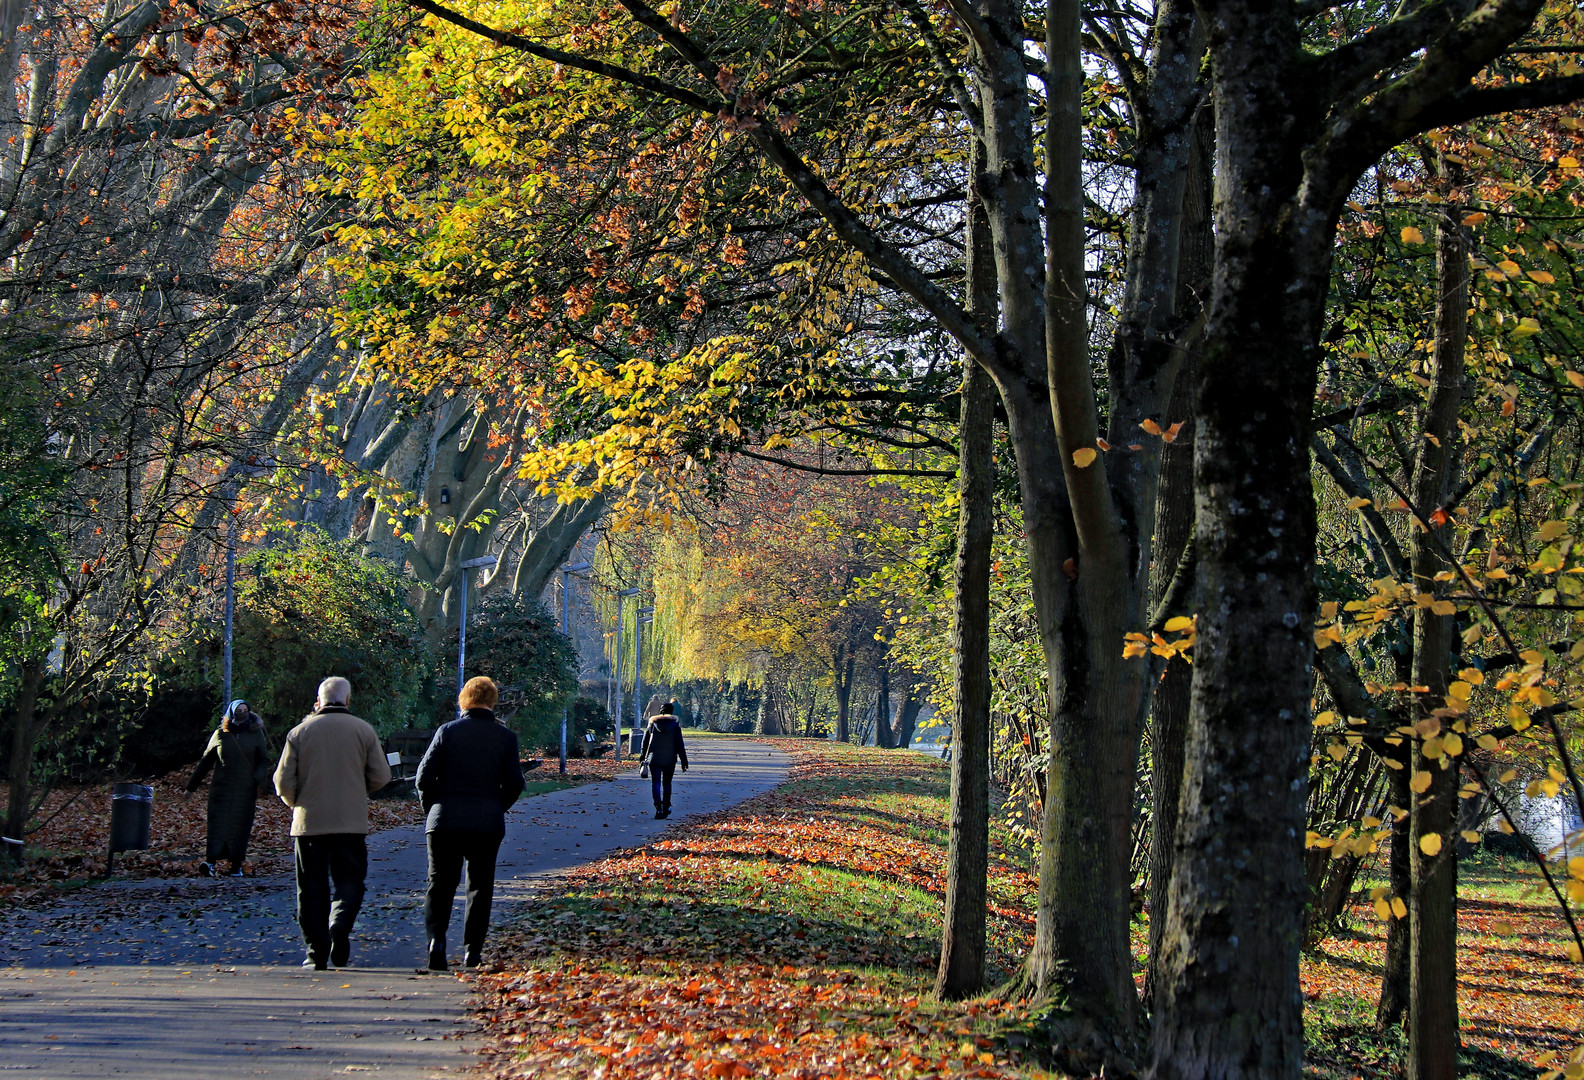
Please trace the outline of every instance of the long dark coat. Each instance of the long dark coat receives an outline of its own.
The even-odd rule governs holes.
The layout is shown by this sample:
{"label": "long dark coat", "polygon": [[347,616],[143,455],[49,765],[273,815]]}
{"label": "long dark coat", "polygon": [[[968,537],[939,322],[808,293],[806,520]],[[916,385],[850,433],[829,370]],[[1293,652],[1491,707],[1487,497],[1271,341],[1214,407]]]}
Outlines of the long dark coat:
{"label": "long dark coat", "polygon": [[201,760],[187,786],[187,791],[194,791],[210,771],[214,771],[208,798],[208,833],[205,861],[212,863],[224,858],[240,865],[245,859],[256,809],[258,790],[268,779],[270,771],[270,754],[262,727],[246,731],[217,730],[211,737]]}
{"label": "long dark coat", "polygon": [[651,717],[643,738],[639,759],[657,770],[674,769],[679,760],[685,769],[688,763],[680,722],[676,715],[663,713]]}

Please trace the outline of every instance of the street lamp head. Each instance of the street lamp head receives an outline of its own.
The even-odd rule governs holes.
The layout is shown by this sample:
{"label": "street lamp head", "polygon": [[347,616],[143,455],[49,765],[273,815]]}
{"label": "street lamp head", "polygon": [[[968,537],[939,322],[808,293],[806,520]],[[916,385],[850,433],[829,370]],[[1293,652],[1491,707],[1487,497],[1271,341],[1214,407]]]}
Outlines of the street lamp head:
{"label": "street lamp head", "polygon": [[619,591],[617,595],[620,597],[626,597],[638,594],[642,591],[639,587],[633,587]]}
{"label": "street lamp head", "polygon": [[459,564],[460,569],[471,569],[495,566],[498,561],[497,557],[492,555],[487,555],[464,561]]}
{"label": "street lamp head", "polygon": [[587,561],[581,561],[577,563],[564,566],[560,569],[562,573],[569,574],[582,573],[592,568],[592,564]]}

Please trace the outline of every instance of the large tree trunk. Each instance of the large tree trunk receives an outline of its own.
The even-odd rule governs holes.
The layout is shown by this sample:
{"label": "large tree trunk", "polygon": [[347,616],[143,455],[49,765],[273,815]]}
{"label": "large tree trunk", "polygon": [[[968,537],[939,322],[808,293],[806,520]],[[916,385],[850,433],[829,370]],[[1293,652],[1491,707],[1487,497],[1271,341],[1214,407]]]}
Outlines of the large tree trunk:
{"label": "large tree trunk", "polygon": [[[1099,432],[1088,359],[1083,270],[1079,25],[1077,2],[1052,3],[1047,19],[1048,97],[1044,296],[1021,296],[1031,274],[1026,263],[1012,266],[996,236],[1004,322],[1011,331],[1014,301],[1033,311],[1043,306],[1043,334],[1029,333],[1028,354],[1046,356],[1046,385],[1006,380],[1000,388],[1016,455],[1036,612],[1050,681],[1050,754],[1040,852],[1035,936],[1019,991],[1053,1006],[1049,1035],[1073,1070],[1127,1061],[1136,1032],[1137,1005],[1129,944],[1129,826],[1144,684],[1143,666],[1123,659],[1123,633],[1143,625],[1141,581],[1128,567],[1105,465],[1095,457]],[[1032,248],[1040,239],[1037,229],[1031,237],[1011,231]],[[1038,197],[1031,192],[1029,214],[1038,214]]]}
{"label": "large tree trunk", "polygon": [[[1409,772],[1429,772],[1429,787],[1411,802],[1410,895],[1409,1080],[1456,1080],[1459,1044],[1456,993],[1456,839],[1453,832],[1457,812],[1459,772],[1456,755],[1446,753],[1438,736],[1452,737],[1430,713],[1444,703],[1449,685],[1454,616],[1422,605],[1414,610],[1414,685],[1429,688],[1422,696],[1423,716]],[[1461,226],[1445,217],[1437,229],[1437,299],[1434,353],[1435,371],[1411,489],[1414,515],[1424,519],[1411,537],[1411,566],[1415,593],[1433,595],[1442,590],[1435,576],[1451,567],[1443,518],[1436,517],[1447,497],[1455,449],[1467,342],[1468,262]]]}
{"label": "large tree trunk", "polygon": [[[1153,695],[1150,736],[1152,754],[1151,827],[1149,866],[1150,942],[1144,992],[1145,1007],[1152,1010],[1174,855],[1190,702],[1192,668],[1183,657],[1171,658]],[[1160,611],[1177,581],[1193,531],[1193,396],[1198,365],[1196,345],[1185,357],[1168,407],[1167,420],[1185,423],[1177,437],[1163,452],[1157,501],[1154,558],[1150,584],[1152,611]],[[1211,214],[1213,142],[1211,115],[1207,110],[1197,124],[1183,204],[1179,312],[1200,311],[1208,296],[1214,244]]]}
{"label": "large tree trunk", "polygon": [[[945,999],[975,995],[984,984],[988,841],[990,712],[989,624],[990,576],[993,536],[993,383],[979,365],[965,357],[959,437],[959,516],[954,576],[953,679],[954,720],[945,919],[935,992]],[[993,275],[989,268],[988,231],[977,197],[970,195],[967,229],[968,291],[976,319],[993,324],[996,310]]]}
{"label": "large tree trunk", "polygon": [[1305,832],[1314,601],[1315,515],[1307,440],[1317,367],[1318,330],[1329,272],[1330,218],[1294,203],[1302,177],[1302,162],[1289,142],[1294,105],[1283,96],[1299,91],[1283,64],[1301,50],[1286,19],[1256,29],[1234,19],[1211,24],[1217,109],[1217,249],[1215,287],[1202,355],[1195,414],[1195,538],[1201,611],[1176,859],[1160,960],[1151,1072],[1155,1078],[1297,1078],[1304,1054],[1297,962],[1306,892],[1301,839]]}
{"label": "large tree trunk", "polygon": [[[1084,70],[1079,48],[1080,10],[1076,2],[1058,0],[1049,6],[1046,41],[1048,102],[1045,205],[1048,225],[1046,289],[1048,381],[1060,441],[1054,465],[1065,473],[1068,519],[1037,542],[1028,521],[1031,502],[1049,497],[1026,486],[1023,494],[1035,587],[1053,592],[1040,611],[1055,616],[1043,624],[1053,699],[1037,923],[1025,980],[1060,1002],[1051,1030],[1071,1071],[1099,1066],[1130,1069],[1138,1035],[1138,1004],[1129,939],[1133,800],[1140,735],[1152,688],[1148,660],[1124,658],[1124,634],[1144,630],[1162,439],[1140,436],[1140,428],[1159,431],[1177,419],[1164,416],[1181,361],[1178,311],[1181,232],[1200,49],[1193,12],[1185,4],[1159,4],[1148,86],[1136,98],[1141,133],[1138,209],[1130,237],[1129,278],[1110,371],[1106,440],[1121,452],[1094,458],[1100,442],[1084,320],[1083,202],[1079,92]],[[1040,560],[1066,544],[1070,561],[1057,561],[1048,579],[1039,578]],[[1029,480],[1023,444],[1014,434],[1021,480]],[[1002,390],[1011,422],[1018,404]]]}
{"label": "large tree trunk", "polygon": [[[1207,339],[1196,420],[1196,541],[1201,609],[1178,845],[1161,953],[1154,1066],[1156,1077],[1297,1077],[1303,1049],[1297,966],[1305,892],[1301,840],[1304,834],[1313,610],[1314,515],[1305,440],[1315,367],[1305,361],[1312,336],[1282,333],[1283,289],[1260,287],[1265,278],[1287,282],[1290,275],[1257,274],[1219,289],[1220,329]],[[1279,257],[1261,250],[1252,265]]]}

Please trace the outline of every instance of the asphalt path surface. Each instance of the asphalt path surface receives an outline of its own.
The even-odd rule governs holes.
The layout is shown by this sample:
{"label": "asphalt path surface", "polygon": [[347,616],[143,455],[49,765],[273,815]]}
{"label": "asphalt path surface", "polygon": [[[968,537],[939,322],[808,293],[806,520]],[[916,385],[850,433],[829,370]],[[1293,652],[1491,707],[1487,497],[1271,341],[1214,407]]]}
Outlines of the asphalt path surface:
{"label": "asphalt path surface", "polygon": [[[348,968],[318,972],[302,967],[289,859],[250,879],[176,879],[111,882],[84,888],[46,906],[0,911],[0,1073],[51,1077],[118,1077],[178,1080],[236,1076],[307,1080],[365,1074],[404,1080],[447,1076],[472,1067],[467,975],[431,975],[417,970],[425,955],[421,908],[427,861],[421,826],[389,830],[370,837],[368,889]],[[614,779],[524,799],[511,811],[498,865],[493,923],[532,900],[544,876],[645,842],[686,816],[718,811],[774,787],[785,779],[790,758],[766,743],[698,738],[688,749],[693,770],[676,775],[673,819],[655,820],[648,783],[631,770]],[[460,961],[461,888],[450,929],[454,965]]]}

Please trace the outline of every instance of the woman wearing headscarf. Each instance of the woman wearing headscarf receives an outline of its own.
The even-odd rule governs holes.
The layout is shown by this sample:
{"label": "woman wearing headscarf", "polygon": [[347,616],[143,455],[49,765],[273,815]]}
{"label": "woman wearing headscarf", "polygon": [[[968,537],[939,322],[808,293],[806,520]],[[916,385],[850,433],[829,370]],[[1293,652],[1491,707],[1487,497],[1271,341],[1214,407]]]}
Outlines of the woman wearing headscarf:
{"label": "woman wearing headscarf", "polygon": [[688,770],[688,761],[683,739],[680,721],[675,712],[675,701],[666,703],[650,720],[644,734],[640,758],[641,764],[649,769],[657,820],[670,817],[672,784],[675,768],[679,762],[684,773]]}
{"label": "woman wearing headscarf", "polygon": [[191,794],[213,769],[208,800],[208,833],[205,858],[199,868],[203,876],[216,876],[216,863],[225,858],[230,864],[230,876],[242,877],[259,790],[270,775],[270,756],[261,718],[242,699],[230,701],[217,731],[211,736],[203,756],[185,788]]}

